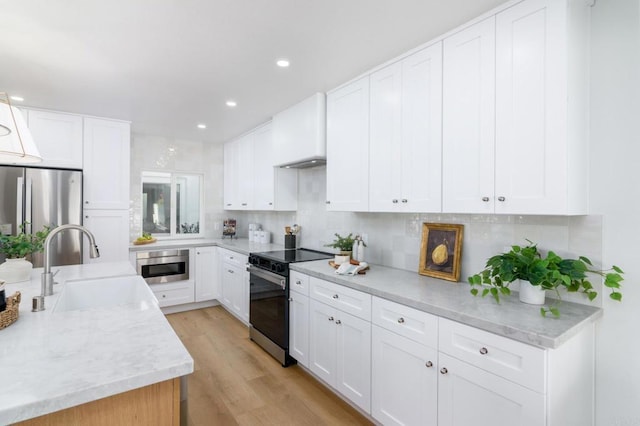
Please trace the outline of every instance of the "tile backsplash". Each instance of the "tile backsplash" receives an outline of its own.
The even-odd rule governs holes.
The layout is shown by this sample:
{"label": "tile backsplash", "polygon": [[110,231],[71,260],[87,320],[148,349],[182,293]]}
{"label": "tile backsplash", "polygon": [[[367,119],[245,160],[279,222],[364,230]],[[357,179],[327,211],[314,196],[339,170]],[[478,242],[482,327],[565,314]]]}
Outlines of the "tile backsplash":
{"label": "tile backsplash", "polygon": [[[525,245],[527,239],[536,242],[542,251],[552,250],[563,256],[587,255],[597,266],[602,262],[602,216],[537,216],[458,214],[363,213],[326,211],[326,166],[299,170],[298,210],[294,212],[248,212],[223,210],[223,146],[144,135],[133,135],[131,158],[131,235],[133,239],[139,235],[141,228],[140,208],[141,204],[141,191],[140,172],[146,170],[188,171],[205,175],[205,236],[220,237],[222,221],[229,217],[237,219],[237,232],[240,237],[247,237],[249,223],[260,223],[263,229],[272,232],[272,242],[283,244],[284,226],[300,224],[299,246],[326,251],[334,251],[324,245],[332,241],[335,233],[346,234],[350,232],[366,236],[366,260],[370,263],[411,271],[418,271],[422,229],[423,222],[464,224],[461,273],[460,281],[465,281],[468,276],[482,269],[487,258],[514,244]],[[585,301],[581,295],[570,295],[566,300]],[[598,297],[595,304],[600,304],[603,297]]]}

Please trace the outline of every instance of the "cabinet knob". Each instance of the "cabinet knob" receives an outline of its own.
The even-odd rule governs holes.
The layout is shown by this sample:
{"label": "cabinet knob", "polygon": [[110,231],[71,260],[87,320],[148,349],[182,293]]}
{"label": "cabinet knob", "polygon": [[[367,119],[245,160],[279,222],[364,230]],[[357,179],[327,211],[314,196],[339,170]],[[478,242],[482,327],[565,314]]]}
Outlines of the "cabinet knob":
{"label": "cabinet knob", "polygon": [[431,361],[427,361],[425,364],[426,367],[429,368],[433,367],[433,363]]}
{"label": "cabinet knob", "polygon": [[269,202],[268,205],[271,206],[274,204],[271,202]]}
{"label": "cabinet knob", "polygon": [[401,324],[405,322],[404,318],[402,317],[401,316],[398,320],[398,324],[399,323]]}
{"label": "cabinet knob", "polygon": [[243,203],[240,205],[244,206],[247,206],[247,203]]}
{"label": "cabinet knob", "polygon": [[339,324],[340,326],[341,322],[340,320],[336,320],[335,322],[338,326]]}
{"label": "cabinet knob", "polygon": [[89,216],[87,215],[84,217],[87,219],[89,219]]}
{"label": "cabinet knob", "polygon": [[332,297],[334,298],[332,299],[338,299],[339,298],[338,294],[334,294]]}
{"label": "cabinet knob", "polygon": [[289,300],[291,303],[294,299],[290,297]]}
{"label": "cabinet knob", "polygon": [[448,372],[447,368],[443,367],[442,369],[441,367],[440,373],[444,375],[448,373]]}
{"label": "cabinet knob", "polygon": [[166,295],[164,294],[163,293],[162,298],[166,298]]}
{"label": "cabinet knob", "polygon": [[198,251],[197,253],[196,251],[197,255],[198,255],[202,254]]}
{"label": "cabinet knob", "polygon": [[225,205],[228,206],[228,207],[232,205],[233,204],[229,203]]}
{"label": "cabinet knob", "polygon": [[392,203],[397,204],[398,202],[398,200],[397,199],[393,199],[392,202]]}
{"label": "cabinet knob", "polygon": [[328,200],[324,203],[326,204],[330,204],[330,201]]}
{"label": "cabinet knob", "polygon": [[298,285],[302,285],[301,281],[300,280],[296,280],[295,284]]}
{"label": "cabinet knob", "polygon": [[332,316],[327,319],[330,321],[334,321],[334,317]]}
{"label": "cabinet knob", "polygon": [[85,204],[89,204],[89,201],[87,200],[86,199]]}
{"label": "cabinet knob", "polygon": [[482,201],[485,202],[489,202],[490,198],[488,197],[482,197]]}
{"label": "cabinet knob", "polygon": [[235,272],[232,270],[228,270],[229,273],[233,274]]}
{"label": "cabinet knob", "polygon": [[480,354],[485,355],[488,353],[488,349],[485,347],[483,347],[479,350]]}
{"label": "cabinet knob", "polygon": [[408,201],[409,200],[405,199],[400,200],[403,202],[401,203],[408,203]]}
{"label": "cabinet knob", "polygon": [[500,196],[499,198],[498,196],[498,201],[503,202],[505,201],[505,197],[504,196]]}

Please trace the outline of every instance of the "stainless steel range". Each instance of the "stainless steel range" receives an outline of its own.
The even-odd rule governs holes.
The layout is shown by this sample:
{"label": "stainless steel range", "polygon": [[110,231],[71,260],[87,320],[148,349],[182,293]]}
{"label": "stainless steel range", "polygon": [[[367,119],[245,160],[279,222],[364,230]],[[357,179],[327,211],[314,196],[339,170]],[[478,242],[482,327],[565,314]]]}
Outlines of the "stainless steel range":
{"label": "stainless steel range", "polygon": [[289,354],[289,263],[328,259],[335,255],[307,249],[289,249],[284,250],[256,253],[251,253],[249,257],[250,287],[250,338],[262,347],[275,358],[285,367],[297,362]]}

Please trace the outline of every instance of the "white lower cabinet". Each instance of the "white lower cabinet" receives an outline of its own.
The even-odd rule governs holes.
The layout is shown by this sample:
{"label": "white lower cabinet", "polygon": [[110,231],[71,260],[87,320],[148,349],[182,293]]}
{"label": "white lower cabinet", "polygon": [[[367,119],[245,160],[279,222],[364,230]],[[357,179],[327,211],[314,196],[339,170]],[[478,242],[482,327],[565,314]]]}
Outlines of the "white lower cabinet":
{"label": "white lower cabinet", "polygon": [[220,282],[218,272],[219,268],[218,251],[216,246],[208,246],[206,247],[198,247],[194,249],[195,255],[195,301],[199,302],[217,299],[220,297]]}
{"label": "white lower cabinet", "polygon": [[129,222],[130,216],[128,210],[92,210],[84,209],[83,225],[93,233],[100,253],[100,257],[91,259],[89,255],[89,244],[87,238],[83,236],[83,263],[100,263],[124,261],[129,261]]}
{"label": "white lower cabinet", "polygon": [[227,310],[243,321],[248,324],[249,320],[249,275],[246,270],[247,256],[242,254],[224,249],[220,249],[220,258],[221,270],[220,274],[221,278],[221,303]]}
{"label": "white lower cabinet", "polygon": [[310,303],[309,350],[309,367],[311,371],[340,393],[366,412],[370,413],[371,398],[371,295],[316,278],[310,277],[309,282]]}
{"label": "white lower cabinet", "polygon": [[160,284],[153,284],[149,286],[158,300],[160,307],[165,307],[189,303],[194,303],[194,283],[191,279],[187,281],[179,281],[174,283]]}
{"label": "white lower cabinet", "polygon": [[301,366],[309,367],[309,315],[310,305],[308,293],[309,277],[291,270],[290,277],[289,319],[290,326],[289,329],[289,348],[290,356],[294,358]]}
{"label": "white lower cabinet", "polygon": [[438,380],[436,367],[438,354],[436,350],[374,325],[372,335],[372,417],[386,425],[437,425]]}

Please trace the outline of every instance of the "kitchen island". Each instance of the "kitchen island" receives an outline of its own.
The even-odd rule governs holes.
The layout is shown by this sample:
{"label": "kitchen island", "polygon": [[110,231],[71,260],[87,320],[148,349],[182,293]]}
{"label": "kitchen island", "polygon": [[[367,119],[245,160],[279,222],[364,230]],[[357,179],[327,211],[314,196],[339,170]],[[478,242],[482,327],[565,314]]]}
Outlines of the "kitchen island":
{"label": "kitchen island", "polygon": [[[6,285],[7,297],[17,291],[21,291],[20,317],[16,323],[0,331],[0,356],[3,372],[3,383],[0,389],[0,424],[8,424],[60,412],[71,407],[83,407],[101,401],[107,401],[106,408],[90,411],[94,414],[117,413],[124,422],[123,413],[118,404],[124,402],[130,406],[132,416],[139,416],[131,401],[138,397],[145,398],[140,404],[152,407],[162,393],[170,392],[170,397],[161,400],[172,405],[162,412],[168,425],[179,419],[179,378],[193,372],[193,360],[155,303],[120,304],[105,300],[104,307],[95,302],[91,308],[70,310],[55,310],[56,305],[66,285],[74,281],[98,278],[135,276],[135,271],[129,262],[117,262],[54,267],[53,272],[58,271],[53,295],[45,298],[45,311],[31,313],[32,297],[40,294],[40,268],[32,270],[31,281]],[[98,422],[83,416],[84,421]]]}

